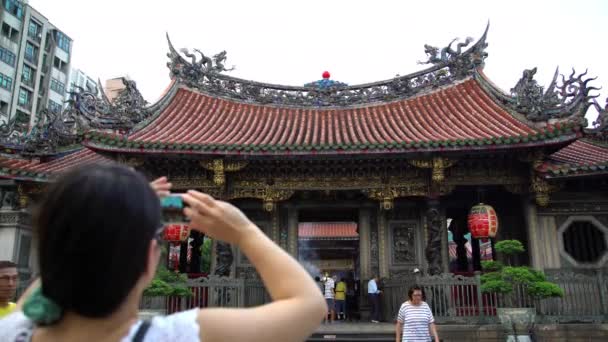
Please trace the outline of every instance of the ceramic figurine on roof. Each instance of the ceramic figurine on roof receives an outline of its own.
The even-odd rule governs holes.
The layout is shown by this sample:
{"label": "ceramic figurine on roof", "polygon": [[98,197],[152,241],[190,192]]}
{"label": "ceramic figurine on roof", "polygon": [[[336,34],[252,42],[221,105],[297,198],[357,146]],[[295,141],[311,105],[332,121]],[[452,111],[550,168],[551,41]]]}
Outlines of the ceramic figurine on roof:
{"label": "ceramic figurine on roof", "polygon": [[84,133],[93,130],[109,130],[121,132],[125,132],[147,117],[150,113],[146,107],[147,103],[138,90],[134,81],[121,78],[125,88],[120,91],[114,101],[110,102],[103,92],[103,88],[99,81],[98,85],[103,95],[100,99],[91,90],[77,86],[75,91],[69,92],[70,98],[67,102],[67,107],[59,113],[46,108],[36,114],[35,126],[25,134],[17,132],[8,123],[0,126],[2,133],[0,144],[11,147],[25,155],[34,156],[54,154],[61,148],[76,147],[82,140]]}

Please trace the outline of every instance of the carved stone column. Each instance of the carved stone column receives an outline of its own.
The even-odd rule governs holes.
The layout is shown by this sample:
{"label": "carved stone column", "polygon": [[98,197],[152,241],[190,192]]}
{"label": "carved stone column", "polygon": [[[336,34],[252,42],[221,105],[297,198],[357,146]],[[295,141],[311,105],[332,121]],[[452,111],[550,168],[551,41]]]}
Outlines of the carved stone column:
{"label": "carved stone column", "polygon": [[288,252],[297,259],[298,257],[298,209],[293,207],[289,207],[288,210]]}
{"label": "carved stone column", "polygon": [[445,232],[444,221],[440,209],[438,200],[430,200],[426,214],[426,223],[428,235],[427,245],[425,250],[425,254],[428,266],[428,273],[432,275],[439,274],[443,272],[444,265],[443,250],[444,249],[443,236]]}
{"label": "carved stone column", "polygon": [[378,232],[379,264],[379,278],[389,278],[389,271],[387,253],[388,253],[387,234],[388,227],[387,212],[386,210],[378,210]]}
{"label": "carved stone column", "polygon": [[359,208],[359,224],[358,228],[359,238],[359,247],[360,269],[360,279],[364,280],[368,280],[371,276],[371,269],[370,260],[371,256],[370,243],[370,208]]}
{"label": "carved stone column", "polygon": [[235,276],[234,268],[235,270],[234,257],[234,250],[230,244],[223,242],[217,241],[215,244],[215,262],[214,275],[228,277]]}

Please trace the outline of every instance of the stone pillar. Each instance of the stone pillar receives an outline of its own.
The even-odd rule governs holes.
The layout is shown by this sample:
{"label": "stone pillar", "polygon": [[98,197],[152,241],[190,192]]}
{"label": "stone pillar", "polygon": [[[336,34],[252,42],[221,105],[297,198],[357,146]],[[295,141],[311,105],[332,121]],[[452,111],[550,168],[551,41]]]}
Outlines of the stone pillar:
{"label": "stone pillar", "polygon": [[523,196],[522,202],[527,234],[528,246],[527,248],[530,259],[530,264],[533,268],[538,269],[542,269],[542,260],[539,256],[539,241],[537,240],[538,234],[538,230],[537,209],[536,204],[531,198],[527,196]]}
{"label": "stone pillar", "polygon": [[359,224],[358,228],[359,238],[359,247],[360,269],[360,279],[363,281],[368,280],[371,276],[371,269],[370,260],[371,256],[370,243],[370,208],[360,208],[359,213]]}
{"label": "stone pillar", "polygon": [[290,206],[288,209],[288,252],[297,259],[298,257],[298,209]]}
{"label": "stone pillar", "polygon": [[447,222],[445,212],[444,210],[440,210],[441,216],[441,221],[442,229],[441,227],[442,247],[442,266],[443,272],[449,272],[449,244],[447,230]]}
{"label": "stone pillar", "polygon": [[280,237],[279,216],[279,212],[278,205],[275,205],[271,213],[271,227],[270,236],[273,241],[278,245],[280,245]]}
{"label": "stone pillar", "polygon": [[425,254],[428,267],[428,274],[433,275],[442,273],[444,269],[444,260],[443,255],[448,251],[443,251],[444,247],[443,243],[444,239],[442,235],[445,235],[445,220],[443,219],[438,200],[429,200],[428,207],[426,214],[426,224],[428,233],[426,249],[425,250]]}
{"label": "stone pillar", "polygon": [[387,257],[388,250],[387,235],[388,228],[387,211],[380,209],[378,216],[378,247],[379,269],[379,278],[388,278],[389,276],[388,258]]}

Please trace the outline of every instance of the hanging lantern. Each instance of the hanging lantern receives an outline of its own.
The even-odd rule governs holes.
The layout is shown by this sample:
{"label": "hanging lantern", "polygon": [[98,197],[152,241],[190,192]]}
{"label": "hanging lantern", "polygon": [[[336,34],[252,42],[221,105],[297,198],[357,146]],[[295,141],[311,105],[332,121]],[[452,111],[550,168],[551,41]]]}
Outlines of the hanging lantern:
{"label": "hanging lantern", "polygon": [[468,228],[473,238],[480,239],[495,238],[498,228],[498,219],[495,210],[491,206],[481,203],[479,203],[471,208],[468,217]]}
{"label": "hanging lantern", "polygon": [[169,242],[182,242],[187,240],[190,234],[190,229],[188,225],[182,224],[169,224],[165,226],[163,235],[163,239]]}

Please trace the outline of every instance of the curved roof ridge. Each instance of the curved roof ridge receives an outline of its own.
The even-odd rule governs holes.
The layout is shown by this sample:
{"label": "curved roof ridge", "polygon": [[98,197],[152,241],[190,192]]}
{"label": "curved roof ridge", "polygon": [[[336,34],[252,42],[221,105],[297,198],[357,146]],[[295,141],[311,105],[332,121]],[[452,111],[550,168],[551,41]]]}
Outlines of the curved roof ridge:
{"label": "curved roof ridge", "polygon": [[489,22],[485,32],[477,42],[469,47],[473,39],[469,38],[452,49],[455,39],[442,49],[425,44],[425,52],[429,59],[422,64],[431,64],[431,67],[405,75],[386,80],[350,86],[336,82],[324,87],[314,85],[293,86],[265,83],[242,79],[222,73],[231,70],[225,68],[226,52],[222,51],[211,59],[195,48],[191,54],[187,49],[179,50],[192,61],[189,62],[174,48],[167,34],[170,60],[168,64],[172,78],[190,88],[203,90],[211,94],[264,104],[272,104],[320,107],[349,105],[401,98],[414,94],[424,89],[444,85],[467,77],[473,74],[477,68],[483,67],[484,61],[487,56],[485,50],[487,46],[486,39],[489,27]]}

